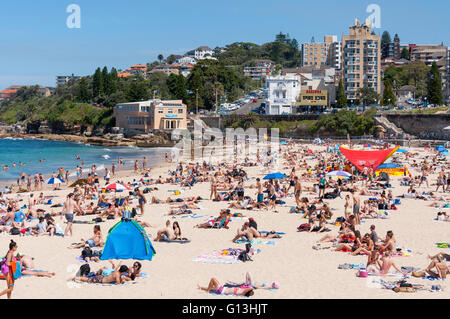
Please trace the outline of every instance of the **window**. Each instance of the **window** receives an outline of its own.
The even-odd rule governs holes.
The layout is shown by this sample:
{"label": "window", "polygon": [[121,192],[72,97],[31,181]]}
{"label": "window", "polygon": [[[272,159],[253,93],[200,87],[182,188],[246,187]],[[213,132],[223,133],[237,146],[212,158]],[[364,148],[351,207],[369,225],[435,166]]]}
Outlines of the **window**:
{"label": "window", "polygon": [[181,114],[183,113],[183,109],[178,109],[178,113]]}
{"label": "window", "polygon": [[161,114],[163,113],[163,110],[162,109],[158,109],[158,113]]}
{"label": "window", "polygon": [[169,114],[172,114],[173,112],[172,108],[171,110],[170,108],[168,111]]}

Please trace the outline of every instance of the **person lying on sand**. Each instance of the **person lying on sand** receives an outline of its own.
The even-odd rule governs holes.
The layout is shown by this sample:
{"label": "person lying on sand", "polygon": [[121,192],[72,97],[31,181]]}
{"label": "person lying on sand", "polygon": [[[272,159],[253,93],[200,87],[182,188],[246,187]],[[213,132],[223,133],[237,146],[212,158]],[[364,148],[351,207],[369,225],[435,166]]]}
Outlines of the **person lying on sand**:
{"label": "person lying on sand", "polygon": [[29,256],[21,255],[18,253],[15,258],[20,264],[21,266],[21,271],[22,275],[27,275],[39,277],[50,277],[48,278],[55,276],[55,273],[53,272],[35,271],[33,270],[35,266],[34,265],[33,259]]}
{"label": "person lying on sand", "polygon": [[228,281],[225,285],[225,286],[230,287],[241,287],[246,285],[255,289],[268,289],[266,290],[273,289],[279,289],[280,285],[277,281],[272,282],[272,284],[268,285],[265,283],[260,284],[253,280],[249,272],[246,272],[245,282],[239,283]]}
{"label": "person lying on sand", "polygon": [[202,287],[198,284],[198,289],[211,293],[211,292],[220,295],[233,295],[244,296],[249,297],[254,295],[254,289],[251,287],[241,287],[227,288],[224,286],[220,285],[220,284],[216,278],[211,278],[210,283],[209,281],[208,287]]}
{"label": "person lying on sand", "polygon": [[235,242],[240,239],[240,238],[245,237],[246,240],[251,241],[255,238],[282,238],[279,234],[274,232],[261,234],[253,227],[251,227],[249,222],[245,222],[241,228],[237,230],[237,234],[233,239],[232,241]]}
{"label": "person lying on sand", "polygon": [[206,223],[199,224],[194,226],[194,228],[210,228],[214,227],[218,225],[223,221],[223,225],[226,225],[223,227],[227,228],[229,226],[226,226],[229,221],[231,217],[230,214],[231,214],[229,209],[224,209],[220,211],[219,216],[206,222]]}
{"label": "person lying on sand", "polygon": [[129,269],[126,265],[122,265],[120,263],[115,267],[113,268],[113,272],[105,276],[102,269],[97,272],[95,276],[91,277],[86,277],[86,275],[81,276],[70,279],[70,281],[76,281],[88,283],[103,284],[123,284],[130,279],[134,281],[134,278],[129,278],[129,279],[125,275],[128,273]]}
{"label": "person lying on sand", "polygon": [[[427,275],[427,273],[430,277],[435,278],[446,279],[447,274],[450,274],[450,268],[446,263],[443,256],[444,255],[438,254],[434,256],[433,256],[432,260],[428,267],[423,270],[416,272],[412,272],[412,276],[417,277],[423,277]],[[436,271],[431,270],[435,267]],[[449,257],[448,254],[447,257]]]}

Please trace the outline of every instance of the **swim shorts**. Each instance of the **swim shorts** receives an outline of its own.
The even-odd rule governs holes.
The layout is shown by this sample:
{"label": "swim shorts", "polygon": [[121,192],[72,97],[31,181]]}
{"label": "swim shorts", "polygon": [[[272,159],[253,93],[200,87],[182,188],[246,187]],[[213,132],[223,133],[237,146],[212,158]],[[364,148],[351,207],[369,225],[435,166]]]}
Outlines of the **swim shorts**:
{"label": "swim shorts", "polygon": [[257,202],[259,203],[263,203],[264,194],[258,194],[257,197]]}
{"label": "swim shorts", "polygon": [[96,276],[89,278],[87,282],[90,283],[102,283],[102,281],[104,277],[103,275],[96,275]]}
{"label": "swim shorts", "polygon": [[73,213],[71,214],[65,214],[66,221],[69,223],[72,223],[73,221],[74,216]]}

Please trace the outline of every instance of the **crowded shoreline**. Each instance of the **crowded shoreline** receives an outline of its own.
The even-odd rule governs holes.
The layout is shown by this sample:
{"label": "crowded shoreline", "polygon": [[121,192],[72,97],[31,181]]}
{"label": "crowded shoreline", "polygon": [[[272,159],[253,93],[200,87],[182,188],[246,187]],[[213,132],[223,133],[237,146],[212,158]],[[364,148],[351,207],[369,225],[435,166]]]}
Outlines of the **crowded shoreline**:
{"label": "crowded shoreline", "polygon": [[[38,278],[39,271],[16,281],[12,298],[42,298],[43,286],[55,288],[45,290],[47,298],[183,298],[213,298],[251,294],[252,298],[436,298],[430,287],[440,284],[439,297],[448,298],[445,281],[421,279],[430,275],[428,267],[433,262],[442,268],[444,256],[436,254],[447,250],[435,244],[445,242],[447,233],[446,215],[437,213],[445,212],[449,203],[448,160],[433,149],[409,148],[407,153],[394,153],[391,161],[407,166],[409,174],[390,176],[388,182],[378,180],[369,169],[358,173],[345,165],[348,161],[336,152],[335,145],[314,144],[308,145],[291,142],[281,146],[277,167],[273,155],[262,154],[234,163],[221,163],[217,160],[173,162],[150,168],[150,163],[144,163],[142,158],[137,159],[137,169],[117,171],[106,180],[104,175],[87,182],[89,186],[76,188],[60,185],[61,190],[53,190],[53,186],[23,194],[2,194],[3,218],[5,225],[1,227],[0,244],[6,249],[11,239],[18,244],[17,252],[34,259],[33,271],[40,270],[46,278]],[[100,252],[105,243],[109,229],[119,221],[123,212],[123,204],[116,207],[114,198],[125,198],[135,213],[134,220],[146,231],[156,252],[151,261],[139,261],[145,275],[113,285],[90,285],[88,279],[72,280],[83,265],[88,264],[93,273],[107,269],[131,279],[136,260],[122,260],[128,267],[126,273],[116,261],[112,266],[107,260],[96,261],[96,256],[82,258],[85,248]],[[382,282],[405,280],[415,286],[416,293],[401,294],[384,288]],[[73,219],[82,222],[72,224],[73,234],[67,233],[66,212],[69,193],[76,203]],[[17,224],[6,225],[10,200],[16,201],[13,210],[23,212],[26,218]],[[352,172],[357,178],[347,179],[325,176],[332,169]],[[103,193],[102,187],[118,182],[130,189],[119,192],[111,191]],[[380,282],[374,284],[361,268],[379,275]],[[9,235],[13,225],[25,233],[20,235]],[[382,250],[374,263],[369,259],[376,250]],[[265,179],[269,173],[278,173],[286,175]],[[372,149],[384,149],[387,145],[375,145]],[[435,192],[442,178],[444,186]],[[355,211],[354,202],[359,201],[359,206]],[[369,150],[361,145],[354,148]],[[253,243],[247,250],[246,242]],[[112,274],[101,277],[114,278]],[[340,242],[344,236],[348,242]]]}

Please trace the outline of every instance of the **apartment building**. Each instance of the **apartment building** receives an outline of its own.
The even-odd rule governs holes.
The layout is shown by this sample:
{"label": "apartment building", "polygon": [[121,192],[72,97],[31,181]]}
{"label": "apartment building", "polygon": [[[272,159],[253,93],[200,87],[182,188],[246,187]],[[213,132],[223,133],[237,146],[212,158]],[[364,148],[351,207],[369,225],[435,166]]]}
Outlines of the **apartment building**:
{"label": "apartment building", "polygon": [[187,127],[187,106],[180,100],[165,100],[153,99],[148,101],[124,103],[117,104],[113,112],[116,122],[116,126],[125,129],[144,132],[148,132],[151,130],[172,130],[177,128],[186,129]]}
{"label": "apartment building", "polygon": [[298,75],[280,75],[276,76],[270,76],[266,77],[266,93],[265,102],[266,106],[265,109],[267,115],[274,115],[291,114],[296,113],[296,103],[299,99],[301,88],[301,77]]}
{"label": "apartment building", "polygon": [[163,64],[165,65],[160,65],[153,68],[152,70],[148,71],[148,74],[152,74],[157,72],[161,72],[164,73],[169,76],[171,74],[179,75],[180,73],[180,72],[179,68],[173,65]]}
{"label": "apartment building", "polygon": [[342,62],[341,56],[342,48],[341,43],[338,41],[337,36],[333,35],[333,36],[328,35],[324,37],[324,42],[318,43],[314,42],[306,43],[302,44],[302,52],[303,56],[302,61],[302,66],[311,66],[320,67],[324,65],[331,66],[340,71]]}
{"label": "apartment building", "polygon": [[372,34],[372,27],[371,22],[367,20],[363,25],[355,18],[355,24],[349,28],[350,34],[342,36],[343,56],[343,69],[342,76],[347,98],[351,100],[358,100],[358,89],[365,87],[373,88],[379,95],[381,92],[381,78],[380,73],[381,59],[380,36]]}
{"label": "apartment building", "polygon": [[58,86],[63,85],[67,83],[72,79],[75,81],[79,80],[82,77],[80,76],[74,76],[73,74],[71,75],[64,75],[56,76],[56,85]]}
{"label": "apartment building", "polygon": [[382,59],[388,58],[391,59],[398,60],[400,59],[401,51],[400,39],[398,35],[399,34],[395,34],[394,39],[394,41],[390,43],[384,43],[382,46],[381,51],[381,55]]}
{"label": "apartment building", "polygon": [[254,80],[261,80],[265,78],[271,74],[274,64],[274,62],[270,60],[256,60],[255,62],[254,60],[255,66],[248,66],[243,69],[244,76],[250,77]]}
{"label": "apartment building", "polygon": [[413,61],[420,60],[418,61],[423,61],[426,65],[431,66],[433,62],[437,62],[442,59],[445,59],[447,55],[447,47],[442,44],[440,45],[422,45],[410,44],[410,60]]}

